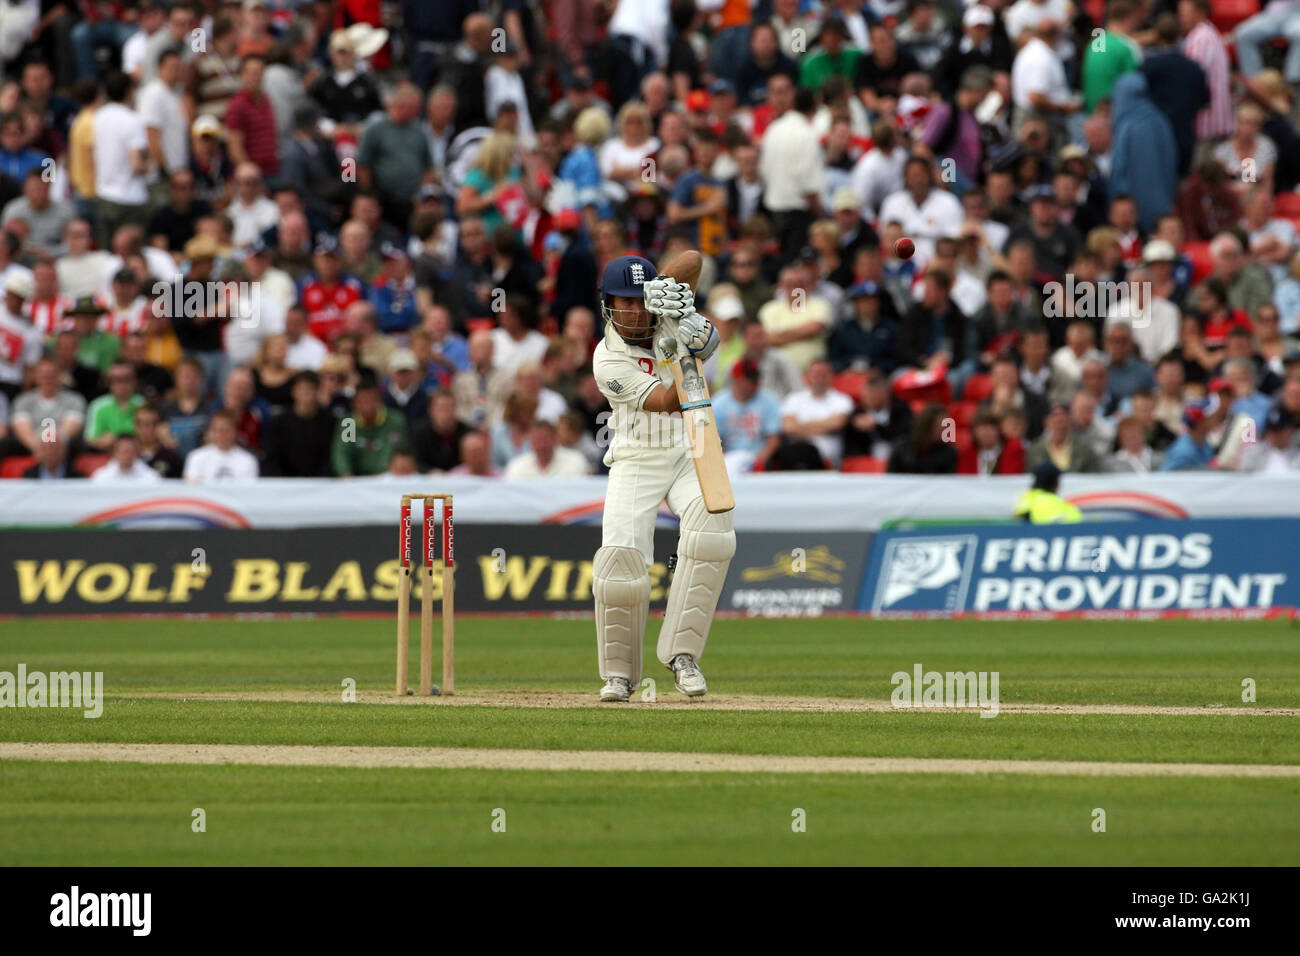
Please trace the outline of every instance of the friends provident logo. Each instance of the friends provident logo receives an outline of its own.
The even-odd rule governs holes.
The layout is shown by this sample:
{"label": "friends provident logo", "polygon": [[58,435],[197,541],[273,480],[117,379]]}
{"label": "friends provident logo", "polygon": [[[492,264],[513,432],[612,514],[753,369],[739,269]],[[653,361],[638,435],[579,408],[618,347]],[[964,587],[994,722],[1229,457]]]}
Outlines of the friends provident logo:
{"label": "friends provident logo", "polygon": [[[975,535],[956,535],[952,536],[894,539],[886,545],[881,575],[873,604],[873,610],[909,610],[908,600],[924,592],[942,591],[942,606],[953,611],[962,608],[965,602],[978,540]],[[926,607],[934,606],[934,596],[927,593],[924,597]]]}

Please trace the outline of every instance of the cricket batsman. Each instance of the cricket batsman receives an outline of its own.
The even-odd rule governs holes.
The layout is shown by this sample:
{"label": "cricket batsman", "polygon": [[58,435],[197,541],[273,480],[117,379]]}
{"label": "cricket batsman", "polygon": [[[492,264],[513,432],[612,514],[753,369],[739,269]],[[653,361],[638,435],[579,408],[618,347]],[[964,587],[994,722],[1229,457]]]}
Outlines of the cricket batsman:
{"label": "cricket batsman", "polygon": [[681,520],[677,562],[657,647],[658,659],[673,672],[676,689],[690,697],[704,696],[708,687],[699,665],[723,583],[736,546],[731,513],[709,514],[704,504],[690,445],[681,426],[680,405],[668,354],[673,338],[703,362],[719,345],[719,337],[709,322],[695,311],[692,285],[656,275],[654,264],[639,256],[622,256],[611,261],[604,270],[599,292],[606,331],[593,356],[593,374],[612,408],[613,439],[603,460],[610,469],[604,509],[602,545],[594,557],[593,586],[602,702],[626,702],[641,679],[643,644],[651,586],[648,568],[653,562],[653,531],[661,501]]}

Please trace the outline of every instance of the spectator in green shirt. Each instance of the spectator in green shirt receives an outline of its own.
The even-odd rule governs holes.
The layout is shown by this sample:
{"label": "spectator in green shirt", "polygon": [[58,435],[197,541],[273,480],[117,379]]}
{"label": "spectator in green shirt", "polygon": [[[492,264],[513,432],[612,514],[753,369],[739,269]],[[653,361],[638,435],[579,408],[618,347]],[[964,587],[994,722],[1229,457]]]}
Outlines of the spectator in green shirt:
{"label": "spectator in green shirt", "polygon": [[384,407],[378,378],[368,368],[362,370],[352,402],[352,413],[340,420],[335,430],[331,448],[331,461],[334,474],[341,477],[377,475],[386,472],[394,451],[407,443],[407,430],[404,416]]}
{"label": "spectator in green shirt", "polygon": [[375,189],[381,198],[385,219],[399,229],[405,230],[412,211],[412,199],[419,190],[431,168],[431,158],[427,140],[419,122],[423,99],[419,89],[408,81],[397,84],[386,100],[387,116],[368,127],[362,137],[357,157],[359,180],[364,187]]}
{"label": "spectator in green shirt", "polygon": [[1081,83],[1086,113],[1091,114],[1102,100],[1109,99],[1115,83],[1121,76],[1140,67],[1143,59],[1142,50],[1131,36],[1141,28],[1143,8],[1132,0],[1113,0],[1109,6],[1109,17],[1104,34],[1088,40],[1082,62]]}
{"label": "spectator in green shirt", "polygon": [[65,310],[64,316],[72,319],[79,343],[76,359],[77,363],[93,368],[103,375],[117,359],[122,345],[119,337],[97,328],[97,321],[107,311],[90,296],[84,296],[77,299],[69,309]]}
{"label": "spectator in green shirt", "polygon": [[110,366],[107,377],[109,392],[92,401],[87,410],[84,437],[88,444],[101,451],[108,451],[118,435],[135,435],[134,412],[145,400],[136,390],[137,380],[133,366],[124,362],[115,362]]}
{"label": "spectator in green shirt", "polygon": [[831,16],[823,24],[816,49],[802,62],[799,81],[800,86],[818,91],[831,76],[841,76],[852,83],[855,76],[857,63],[862,55],[861,51],[849,44],[849,34],[844,22],[837,16]]}

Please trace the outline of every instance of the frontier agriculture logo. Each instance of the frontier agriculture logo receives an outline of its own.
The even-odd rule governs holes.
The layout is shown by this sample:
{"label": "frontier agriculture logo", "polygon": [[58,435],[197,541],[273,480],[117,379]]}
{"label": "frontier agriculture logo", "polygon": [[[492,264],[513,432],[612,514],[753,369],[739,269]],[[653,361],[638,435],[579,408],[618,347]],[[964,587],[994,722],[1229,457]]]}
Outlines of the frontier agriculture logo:
{"label": "frontier agriculture logo", "polygon": [[760,566],[740,565],[739,583],[729,594],[730,607],[751,616],[782,617],[817,616],[825,610],[841,610],[846,604],[843,582],[846,563],[829,545],[821,544],[811,547],[782,550],[774,553],[769,564]]}

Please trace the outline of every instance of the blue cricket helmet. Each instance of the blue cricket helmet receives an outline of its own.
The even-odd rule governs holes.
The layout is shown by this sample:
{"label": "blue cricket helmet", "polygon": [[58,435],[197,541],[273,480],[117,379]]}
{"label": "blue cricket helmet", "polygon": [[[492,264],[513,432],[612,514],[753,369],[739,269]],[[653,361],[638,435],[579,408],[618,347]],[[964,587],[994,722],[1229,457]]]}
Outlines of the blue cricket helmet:
{"label": "blue cricket helmet", "polygon": [[656,275],[655,266],[645,257],[625,255],[616,258],[607,264],[603,273],[599,291],[602,298],[614,295],[637,297],[643,296],[642,285]]}
{"label": "blue cricket helmet", "polygon": [[613,309],[611,296],[644,298],[643,284],[656,276],[656,269],[649,260],[639,256],[621,256],[612,260],[605,268],[599,288],[602,318],[629,344],[648,348],[652,340],[655,327],[654,317],[649,317],[649,324],[645,324],[647,317],[643,310]]}

